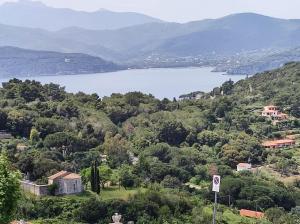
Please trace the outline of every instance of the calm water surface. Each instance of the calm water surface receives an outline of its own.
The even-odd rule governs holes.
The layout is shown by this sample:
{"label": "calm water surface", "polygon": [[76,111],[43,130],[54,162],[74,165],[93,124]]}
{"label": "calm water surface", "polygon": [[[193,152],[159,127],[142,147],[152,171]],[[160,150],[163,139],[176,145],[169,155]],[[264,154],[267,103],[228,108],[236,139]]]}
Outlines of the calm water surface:
{"label": "calm water surface", "polygon": [[[126,93],[132,91],[140,91],[144,93],[151,93],[156,97],[161,99],[165,97],[171,99],[174,97],[178,98],[182,94],[189,93],[195,91],[202,91],[206,92],[210,91],[215,87],[219,86],[224,82],[230,79],[236,82],[246,77],[243,75],[225,75],[222,73],[211,72],[213,68],[185,68],[175,69],[163,68],[161,69],[151,69],[129,70],[110,73],[93,74],[85,75],[53,76],[31,77],[26,79],[33,79],[39,81],[44,84],[52,82],[65,86],[67,91],[70,92],[76,93],[80,91],[87,93],[97,93],[100,97],[109,96],[113,93]],[[0,81],[8,81],[5,79],[1,79]]]}

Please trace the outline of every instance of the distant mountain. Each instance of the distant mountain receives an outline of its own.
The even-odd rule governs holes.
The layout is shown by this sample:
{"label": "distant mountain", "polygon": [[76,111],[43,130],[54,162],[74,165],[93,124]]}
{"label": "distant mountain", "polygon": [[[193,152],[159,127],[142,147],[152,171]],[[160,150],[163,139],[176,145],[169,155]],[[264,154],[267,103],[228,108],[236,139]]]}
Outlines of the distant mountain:
{"label": "distant mountain", "polygon": [[52,30],[52,31],[74,26],[89,29],[115,29],[142,24],[156,22],[163,22],[160,20],[152,17],[137,13],[127,12],[114,12],[106,10],[101,10],[93,12],[89,12],[77,11],[69,9],[62,9],[49,7],[40,2],[25,0],[20,0],[17,2],[8,2],[0,6],[0,23],[15,26],[19,26],[33,28],[39,28],[48,30]]}
{"label": "distant mountain", "polygon": [[172,23],[152,23],[115,30],[107,31],[92,31],[75,28],[70,28],[59,31],[57,35],[61,38],[69,37],[79,42],[88,42],[92,44],[101,44],[102,46],[120,53],[126,52],[126,57],[136,58],[141,57],[147,57],[150,55],[165,55],[182,57],[215,54],[233,54],[238,52],[269,48],[287,48],[300,46],[300,20],[288,20],[273,18],[251,13],[243,13],[224,17],[219,19],[198,21],[184,24]]}
{"label": "distant mountain", "polygon": [[[300,46],[300,20],[289,20],[279,19],[251,13],[233,14],[232,15],[217,19],[212,19],[192,22],[183,24],[175,23],[149,23],[113,30],[92,30],[75,27],[71,27],[56,31],[46,31],[41,29],[23,28],[12,26],[0,25],[0,46],[14,46],[37,50],[50,50],[69,53],[76,52],[80,52],[100,57],[107,60],[111,60],[118,63],[147,66],[161,66],[168,67],[169,59],[172,58],[172,66],[176,66],[176,61],[182,61],[181,59],[189,58],[189,60],[198,59],[202,61],[208,60],[212,60],[216,62],[221,58],[246,52],[270,50],[271,54],[277,50],[296,48]],[[192,65],[203,65],[203,63],[197,63]]]}
{"label": "distant mountain", "polygon": [[84,54],[70,54],[54,52],[44,51],[35,51],[12,47],[0,47],[0,77],[12,77],[34,75],[61,75],[80,74],[97,73],[113,71],[120,70],[121,67],[113,63],[104,60],[100,58],[91,56]]}
{"label": "distant mountain", "polygon": [[251,13],[245,13],[241,14],[237,14],[214,20],[207,21],[209,25],[200,28],[198,31],[168,39],[164,41],[154,50],[162,54],[181,56],[190,56],[208,54],[231,54],[243,51],[247,51],[268,48],[274,48],[293,47],[300,46],[300,20],[286,20],[269,17]]}
{"label": "distant mountain", "polygon": [[45,31],[47,30],[28,28],[3,25],[0,24],[0,46],[12,46],[22,48],[35,50],[50,51],[55,51],[67,53],[74,53],[78,52],[88,54],[95,56],[104,57],[108,60],[113,60],[119,56],[118,52],[115,52],[100,45],[101,44],[73,40],[71,36],[59,37],[55,32]]}

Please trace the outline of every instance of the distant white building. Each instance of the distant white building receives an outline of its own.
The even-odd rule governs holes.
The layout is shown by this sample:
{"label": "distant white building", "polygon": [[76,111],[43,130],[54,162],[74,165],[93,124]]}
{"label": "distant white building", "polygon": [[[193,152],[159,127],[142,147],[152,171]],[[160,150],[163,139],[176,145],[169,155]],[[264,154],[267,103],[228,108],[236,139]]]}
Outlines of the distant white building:
{"label": "distant white building", "polygon": [[61,171],[49,177],[48,178],[48,185],[57,184],[58,187],[55,193],[57,195],[62,195],[77,194],[82,192],[83,190],[81,176],[77,174],[68,172],[66,171]]}
{"label": "distant white building", "polygon": [[284,120],[288,119],[288,115],[279,111],[277,106],[269,105],[270,106],[265,106],[261,114],[261,116],[271,118],[275,120]]}
{"label": "distant white building", "polygon": [[251,171],[252,167],[252,165],[248,163],[239,163],[237,166],[237,170],[238,172],[243,171]]}

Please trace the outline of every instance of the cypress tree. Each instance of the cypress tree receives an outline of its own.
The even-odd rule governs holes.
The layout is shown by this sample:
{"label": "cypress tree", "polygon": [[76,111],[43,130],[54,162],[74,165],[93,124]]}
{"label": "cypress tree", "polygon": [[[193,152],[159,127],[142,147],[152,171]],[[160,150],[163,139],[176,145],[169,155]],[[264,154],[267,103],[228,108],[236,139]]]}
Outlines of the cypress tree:
{"label": "cypress tree", "polygon": [[91,174],[90,179],[91,187],[91,191],[95,192],[96,188],[95,190],[95,172],[94,168],[95,166],[95,162],[93,161],[91,165]]}
{"label": "cypress tree", "polygon": [[91,181],[90,179],[91,185],[91,189],[92,191],[98,193],[96,194],[100,194],[100,175],[98,167],[99,166],[97,161],[93,161],[95,162],[92,162],[91,169]]}
{"label": "cypress tree", "polygon": [[96,162],[95,165],[95,192],[98,194],[100,194],[100,175],[98,166],[99,166],[98,162]]}

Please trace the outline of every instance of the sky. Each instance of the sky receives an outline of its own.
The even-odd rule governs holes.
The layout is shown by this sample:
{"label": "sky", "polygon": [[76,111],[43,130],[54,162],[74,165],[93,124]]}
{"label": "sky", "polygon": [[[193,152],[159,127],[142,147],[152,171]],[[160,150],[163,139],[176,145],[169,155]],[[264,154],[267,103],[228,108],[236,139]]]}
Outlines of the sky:
{"label": "sky", "polygon": [[[249,12],[253,12],[280,18],[287,18],[289,19],[296,18],[300,19],[300,15],[299,11],[300,7],[300,0],[39,0],[50,6],[68,8],[85,11],[95,11],[102,8],[114,11],[126,11],[142,13],[168,21],[181,22],[185,22],[210,18],[217,18],[234,13]],[[6,1],[17,1],[15,0],[0,0],[0,4]]]}

